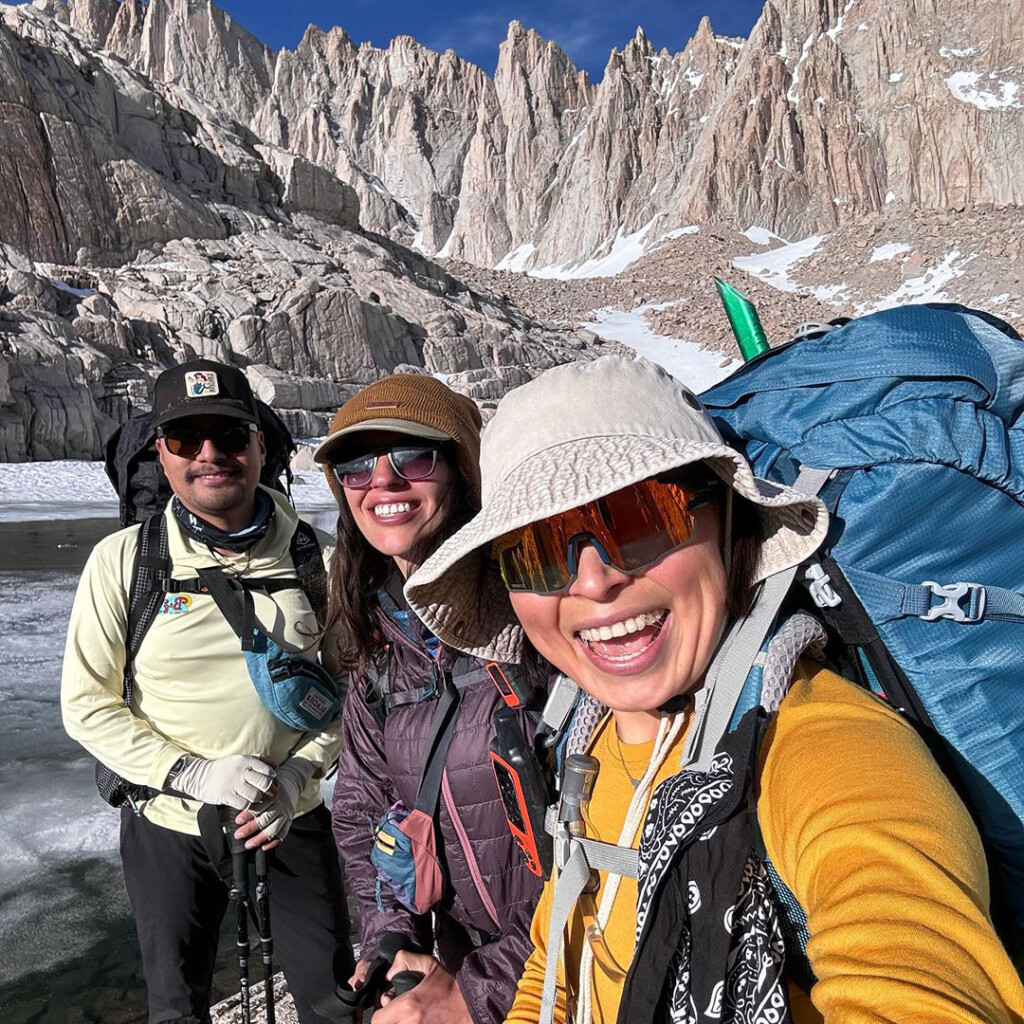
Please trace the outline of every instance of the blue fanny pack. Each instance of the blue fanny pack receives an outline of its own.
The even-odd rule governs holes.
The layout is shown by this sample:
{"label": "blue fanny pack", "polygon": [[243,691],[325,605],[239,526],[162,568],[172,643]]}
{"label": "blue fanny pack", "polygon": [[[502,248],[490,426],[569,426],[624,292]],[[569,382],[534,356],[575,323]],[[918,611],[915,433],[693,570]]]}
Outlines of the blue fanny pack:
{"label": "blue fanny pack", "polygon": [[[239,580],[229,580],[220,569],[199,569],[197,575],[240,640],[250,678],[261,702],[282,723],[302,732],[320,730],[338,715],[341,705],[341,687],[318,662],[284,649],[261,629],[256,619],[252,594]],[[261,589],[284,589],[280,587],[267,588],[261,584],[285,583],[290,589],[299,586],[298,580],[260,581]]]}

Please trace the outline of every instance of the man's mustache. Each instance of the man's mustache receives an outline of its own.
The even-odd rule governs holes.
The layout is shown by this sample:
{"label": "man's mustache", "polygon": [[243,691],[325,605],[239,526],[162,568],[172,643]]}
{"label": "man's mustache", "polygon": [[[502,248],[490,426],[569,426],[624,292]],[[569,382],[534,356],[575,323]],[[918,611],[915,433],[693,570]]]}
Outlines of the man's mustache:
{"label": "man's mustache", "polygon": [[186,474],[186,481],[191,482],[204,477],[228,475],[234,477],[241,476],[241,471],[239,467],[225,464],[216,466],[205,470],[189,470]]}

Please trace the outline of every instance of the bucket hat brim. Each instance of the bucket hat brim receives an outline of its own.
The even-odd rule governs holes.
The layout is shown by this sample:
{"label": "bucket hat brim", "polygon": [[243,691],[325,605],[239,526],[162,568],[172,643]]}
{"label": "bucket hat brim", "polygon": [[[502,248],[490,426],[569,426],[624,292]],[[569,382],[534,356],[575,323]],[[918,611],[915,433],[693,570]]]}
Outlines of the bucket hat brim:
{"label": "bucket hat brim", "polygon": [[744,456],[720,441],[619,434],[577,438],[537,451],[510,472],[487,494],[482,511],[448,540],[410,577],[404,590],[409,603],[429,629],[444,642],[473,656],[512,663],[521,660],[524,634],[515,617],[508,594],[490,558],[490,543],[508,532],[591,501],[642,480],[697,462],[705,462],[726,484],[757,507],[762,520],[764,537],[754,582],[802,562],[819,547],[828,529],[828,515],[821,500],[754,476]]}

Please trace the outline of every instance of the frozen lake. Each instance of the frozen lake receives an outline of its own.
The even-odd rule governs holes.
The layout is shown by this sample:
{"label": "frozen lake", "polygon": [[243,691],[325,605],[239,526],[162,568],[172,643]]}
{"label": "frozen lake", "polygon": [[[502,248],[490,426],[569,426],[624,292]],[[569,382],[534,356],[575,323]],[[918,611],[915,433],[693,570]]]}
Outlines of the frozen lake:
{"label": "frozen lake", "polygon": [[[67,1024],[87,1021],[120,1024],[145,1020],[145,996],[135,938],[117,854],[119,815],[100,800],[93,783],[93,762],[62,730],[59,702],[59,682],[66,626],[81,566],[96,540],[119,527],[115,518],[95,518],[96,501],[69,501],[56,508],[58,517],[45,522],[21,521],[0,515],[0,589],[5,613],[0,620],[0,712],[4,729],[0,755],[0,930],[4,949],[0,961],[0,1024]],[[232,993],[237,985],[237,970],[230,958],[229,920],[216,985],[218,998]],[[323,528],[333,529],[329,491],[323,486],[327,501],[315,501],[307,515]],[[68,465],[50,464],[53,474],[73,478],[77,471]],[[21,467],[0,466],[0,480],[10,471]],[[72,493],[89,494],[85,486]]]}
{"label": "frozen lake", "polygon": [[0,571],[0,586],[6,613],[0,623],[0,709],[5,727],[0,769],[0,928],[4,938],[4,955],[0,960],[0,1019],[6,1024],[94,1019],[113,1022],[137,1020],[145,1009],[133,932],[117,858],[117,813],[100,801],[92,782],[93,763],[64,733],[60,723],[59,678],[66,623],[77,580],[77,570],[35,569],[31,571]]}

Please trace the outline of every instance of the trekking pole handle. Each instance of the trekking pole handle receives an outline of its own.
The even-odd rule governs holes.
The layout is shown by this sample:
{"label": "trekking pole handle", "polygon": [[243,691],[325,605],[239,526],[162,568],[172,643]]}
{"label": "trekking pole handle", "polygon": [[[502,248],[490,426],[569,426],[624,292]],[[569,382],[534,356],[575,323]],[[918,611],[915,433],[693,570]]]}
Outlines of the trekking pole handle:
{"label": "trekking pole handle", "polygon": [[248,901],[248,852],[243,839],[236,839],[233,830],[228,832],[228,838],[232,864],[232,889],[231,898]]}
{"label": "trekking pole handle", "polygon": [[402,995],[416,987],[424,978],[423,972],[412,970],[406,970],[396,974],[390,979],[392,987],[396,996]]}
{"label": "trekking pole handle", "polygon": [[232,882],[229,897],[236,904],[236,950],[240,976],[240,1012],[242,1024],[250,1024],[251,1018],[249,976],[249,963],[250,949],[248,929],[249,898],[248,887],[248,854],[244,840],[235,838],[233,821],[225,824],[225,830],[231,856],[232,870]]}

